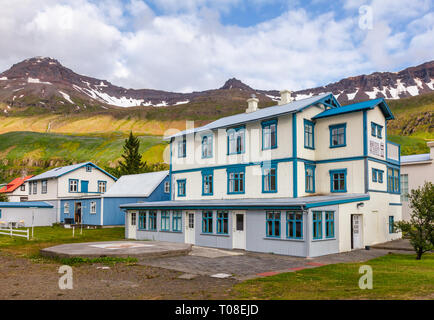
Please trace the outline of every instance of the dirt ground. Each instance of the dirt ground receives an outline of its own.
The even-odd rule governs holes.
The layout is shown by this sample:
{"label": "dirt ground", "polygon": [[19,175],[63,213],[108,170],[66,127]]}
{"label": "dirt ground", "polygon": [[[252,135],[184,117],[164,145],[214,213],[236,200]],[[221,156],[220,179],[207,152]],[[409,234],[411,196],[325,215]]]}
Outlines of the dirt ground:
{"label": "dirt ground", "polygon": [[105,300],[110,299],[229,299],[231,288],[237,281],[233,279],[218,279],[205,276],[199,276],[191,280],[177,279],[183,273],[154,267],[131,265],[120,263],[110,266],[110,269],[96,269],[102,265],[83,264],[78,266],[73,266],[73,290],[60,290],[58,284],[59,280],[62,275],[57,272],[61,264],[51,263],[37,263],[27,259],[5,254],[0,252],[0,299],[4,300],[9,299],[83,299],[88,300],[101,299]]}

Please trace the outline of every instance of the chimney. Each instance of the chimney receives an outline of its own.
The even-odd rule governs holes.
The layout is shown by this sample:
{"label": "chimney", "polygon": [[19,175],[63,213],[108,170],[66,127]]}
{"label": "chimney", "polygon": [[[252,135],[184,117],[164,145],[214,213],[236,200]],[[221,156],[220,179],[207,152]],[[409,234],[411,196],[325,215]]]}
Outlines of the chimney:
{"label": "chimney", "polygon": [[284,105],[292,102],[293,100],[292,96],[291,98],[292,91],[288,90],[283,90],[279,93],[281,94],[281,99],[278,104],[279,105]]}
{"label": "chimney", "polygon": [[246,113],[249,113],[254,112],[258,110],[258,106],[259,98],[258,100],[254,94],[252,94],[251,98],[250,98],[247,100],[248,106],[247,110],[246,108]]}

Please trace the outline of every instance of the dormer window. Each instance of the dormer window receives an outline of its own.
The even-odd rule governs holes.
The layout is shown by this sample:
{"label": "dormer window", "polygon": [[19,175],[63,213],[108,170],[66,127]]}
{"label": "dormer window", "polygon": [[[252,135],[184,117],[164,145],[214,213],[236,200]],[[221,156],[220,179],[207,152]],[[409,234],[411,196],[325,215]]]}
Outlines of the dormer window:
{"label": "dormer window", "polygon": [[86,165],[86,172],[92,172],[92,166],[90,165]]}

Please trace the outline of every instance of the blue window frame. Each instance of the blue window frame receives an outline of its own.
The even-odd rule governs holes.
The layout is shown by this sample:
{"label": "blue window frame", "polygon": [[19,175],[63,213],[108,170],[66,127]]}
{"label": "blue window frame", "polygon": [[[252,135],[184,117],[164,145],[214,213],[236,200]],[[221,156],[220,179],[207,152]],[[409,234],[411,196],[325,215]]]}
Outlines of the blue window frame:
{"label": "blue window frame", "polygon": [[330,175],[330,188],[331,192],[335,193],[340,192],[347,192],[347,185],[346,181],[347,175],[347,169],[339,169],[337,170],[331,170],[329,171]]}
{"label": "blue window frame", "polygon": [[277,191],[277,164],[271,164],[271,167],[269,164],[265,164],[262,168],[262,192],[265,193],[276,193]]}
{"label": "blue window frame", "polygon": [[302,212],[287,212],[287,238],[292,239],[303,239],[303,216]]}
{"label": "blue window frame", "polygon": [[202,232],[205,233],[213,233],[213,212],[211,211],[203,211],[202,214]]}
{"label": "blue window frame", "polygon": [[325,237],[328,238],[334,238],[335,234],[335,229],[334,212],[332,211],[326,211],[325,214]]}
{"label": "blue window frame", "polygon": [[217,233],[220,234],[228,234],[229,232],[229,215],[228,211],[217,211]]}
{"label": "blue window frame", "polygon": [[90,165],[86,165],[86,172],[92,172],[92,166]]}
{"label": "blue window frame", "polygon": [[266,237],[280,238],[281,231],[280,228],[280,223],[281,215],[280,211],[266,211]]}
{"label": "blue window frame", "polygon": [[382,132],[383,126],[377,124],[373,122],[371,122],[371,136],[376,137],[380,139],[382,138]]}
{"label": "blue window frame", "polygon": [[383,175],[384,171],[374,168],[372,168],[372,182],[384,183],[383,182]]}
{"label": "blue window frame", "polygon": [[264,121],[260,124],[262,124],[262,150],[268,150],[277,148],[277,121],[275,118],[274,120]]}
{"label": "blue window frame", "polygon": [[322,212],[320,211],[313,211],[313,239],[322,239]]}
{"label": "blue window frame", "polygon": [[203,170],[202,173],[202,195],[213,195],[213,170]]}
{"label": "blue window frame", "polygon": [[175,232],[181,232],[182,230],[182,212],[179,210],[174,210],[172,216],[172,230]]}
{"label": "blue window frame", "polygon": [[241,194],[245,193],[245,167],[236,167],[232,168],[228,168],[227,170],[228,188],[228,194]]}
{"label": "blue window frame", "polygon": [[41,193],[43,194],[47,194],[47,187],[48,183],[47,180],[42,180],[41,183]]}
{"label": "blue window frame", "polygon": [[0,220],[2,217],[2,210],[0,208]]}
{"label": "blue window frame", "polygon": [[155,210],[151,210],[150,212],[149,210],[149,230],[153,230],[153,231],[157,230],[157,212]]}
{"label": "blue window frame", "polygon": [[139,210],[139,223],[138,228],[141,230],[146,230],[147,226],[147,219],[146,221],[147,216],[147,212],[144,210]]}
{"label": "blue window frame", "polygon": [[315,165],[305,164],[305,192],[308,193],[314,193],[315,191]]}
{"label": "blue window frame", "polygon": [[372,180],[373,182],[377,182],[378,179],[377,174],[377,169],[373,168],[372,169]]}
{"label": "blue window frame", "polygon": [[72,193],[77,193],[78,191],[78,181],[80,180],[76,179],[69,179],[69,192]]}
{"label": "blue window frame", "polygon": [[213,136],[211,135],[204,135],[202,138],[202,157],[203,159],[208,158],[212,158],[213,156]]}
{"label": "blue window frame", "polygon": [[107,190],[107,181],[98,181],[98,193],[105,193]]}
{"label": "blue window frame", "polygon": [[383,177],[384,171],[380,170],[377,170],[378,179],[378,183],[383,183]]}
{"label": "blue window frame", "polygon": [[185,197],[186,195],[186,179],[180,179],[182,180],[177,180],[178,190],[178,197]]}
{"label": "blue window frame", "polygon": [[394,220],[394,216],[389,216],[389,232],[390,234],[395,233]]}
{"label": "blue window frame", "polygon": [[185,158],[186,156],[186,137],[184,136],[183,135],[182,140],[178,141],[178,158]]}
{"label": "blue window frame", "polygon": [[227,151],[228,155],[235,154],[241,154],[245,152],[245,128],[246,127],[242,126],[241,127],[231,128],[227,130]]}
{"label": "blue window frame", "polygon": [[161,230],[164,231],[169,231],[170,229],[170,212],[166,210],[162,210],[161,213]]}
{"label": "blue window frame", "polygon": [[314,149],[314,122],[304,119],[304,147],[310,149]]}
{"label": "blue window frame", "polygon": [[331,125],[329,126],[330,134],[330,148],[343,147],[347,146],[346,145],[346,124],[339,124],[335,125]]}
{"label": "blue window frame", "polygon": [[387,178],[387,188],[388,192],[393,193],[400,193],[400,176],[399,169],[388,167],[387,172],[388,177]]}

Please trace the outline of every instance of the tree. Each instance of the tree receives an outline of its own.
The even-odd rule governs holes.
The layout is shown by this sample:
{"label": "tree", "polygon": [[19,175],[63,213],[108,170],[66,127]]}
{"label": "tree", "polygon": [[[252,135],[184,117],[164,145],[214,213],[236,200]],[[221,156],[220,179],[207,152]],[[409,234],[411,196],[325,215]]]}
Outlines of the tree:
{"label": "tree", "polygon": [[0,193],[0,202],[9,202],[7,195],[3,193]]}
{"label": "tree", "polygon": [[139,139],[130,132],[129,138],[125,140],[125,144],[123,147],[124,152],[121,157],[125,160],[119,162],[118,170],[120,175],[125,175],[142,173],[144,168],[146,167],[146,163],[143,162],[141,154],[139,152],[140,143]]}
{"label": "tree", "polygon": [[423,254],[434,249],[434,184],[430,182],[426,182],[423,186],[411,191],[409,195],[410,208],[412,209],[412,212],[410,221],[400,221],[395,223],[395,227],[402,231],[404,235],[409,237],[411,245],[414,247],[417,255],[416,259],[420,260]]}

